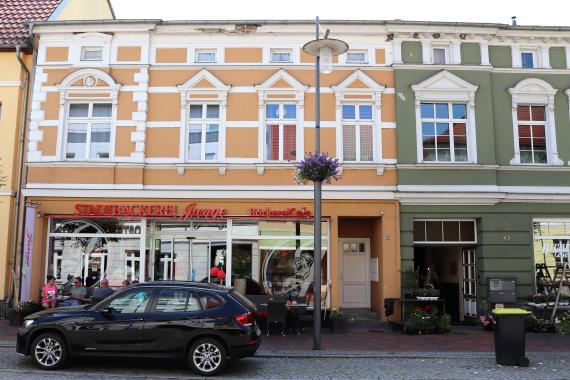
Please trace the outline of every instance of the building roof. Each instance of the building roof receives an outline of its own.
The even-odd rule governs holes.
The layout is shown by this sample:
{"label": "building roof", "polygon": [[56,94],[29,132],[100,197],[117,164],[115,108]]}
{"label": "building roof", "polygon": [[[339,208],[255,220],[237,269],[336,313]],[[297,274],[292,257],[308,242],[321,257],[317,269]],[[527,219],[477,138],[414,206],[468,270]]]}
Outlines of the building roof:
{"label": "building roof", "polygon": [[26,23],[32,21],[46,21],[63,0],[0,0],[0,45],[9,46],[22,45],[26,44],[29,33]]}

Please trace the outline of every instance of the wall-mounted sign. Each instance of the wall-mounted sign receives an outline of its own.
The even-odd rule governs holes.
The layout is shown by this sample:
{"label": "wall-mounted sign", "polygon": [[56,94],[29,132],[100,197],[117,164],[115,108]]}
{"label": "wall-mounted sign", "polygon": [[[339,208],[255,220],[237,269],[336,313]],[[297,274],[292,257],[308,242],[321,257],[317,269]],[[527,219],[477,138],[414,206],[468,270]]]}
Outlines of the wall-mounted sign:
{"label": "wall-mounted sign", "polygon": [[[171,218],[186,221],[192,219],[204,219],[210,222],[220,219],[225,219],[228,215],[228,210],[224,208],[201,208],[195,203],[190,203],[180,214],[177,205],[140,205],[110,204],[75,204],[75,216],[86,217],[140,217]],[[311,212],[304,207],[299,209],[295,208],[289,208],[278,210],[267,208],[252,208],[248,209],[248,216],[252,217],[275,218],[283,217],[308,218],[312,216]]]}
{"label": "wall-mounted sign", "polygon": [[304,207],[300,209],[292,208],[288,208],[280,210],[275,210],[268,208],[251,208],[247,211],[249,216],[262,217],[311,217],[311,212]]}

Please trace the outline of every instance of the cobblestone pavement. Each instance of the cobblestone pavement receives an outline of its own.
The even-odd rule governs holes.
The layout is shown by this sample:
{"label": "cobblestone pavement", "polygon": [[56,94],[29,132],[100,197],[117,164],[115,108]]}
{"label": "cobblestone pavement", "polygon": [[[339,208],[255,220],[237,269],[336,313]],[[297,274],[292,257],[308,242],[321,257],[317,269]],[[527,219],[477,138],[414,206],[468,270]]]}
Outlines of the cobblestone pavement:
{"label": "cobblestone pavement", "polygon": [[[337,352],[325,357],[310,357],[297,355],[293,357],[275,357],[263,356],[250,358],[230,363],[223,378],[290,379],[434,379],[560,379],[568,379],[570,375],[570,355],[550,353],[530,353],[531,366],[525,368],[497,366],[491,353],[423,353],[419,355],[407,353],[386,355],[382,356],[364,353],[343,353]],[[15,380],[24,379],[29,380],[70,379],[92,380],[111,379],[131,380],[186,379],[191,378],[191,374],[183,362],[159,360],[149,360],[85,359],[77,360],[65,370],[50,372],[42,371],[35,368],[30,359],[15,353],[13,348],[4,347],[0,349],[0,378]]]}

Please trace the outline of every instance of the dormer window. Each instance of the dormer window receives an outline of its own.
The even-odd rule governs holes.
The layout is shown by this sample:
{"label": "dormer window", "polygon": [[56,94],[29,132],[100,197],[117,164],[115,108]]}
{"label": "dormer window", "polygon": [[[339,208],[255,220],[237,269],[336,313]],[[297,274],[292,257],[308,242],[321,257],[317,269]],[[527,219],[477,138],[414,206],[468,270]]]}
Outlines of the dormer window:
{"label": "dormer window", "polygon": [[208,63],[216,62],[216,50],[214,49],[196,49],[195,54],[195,62],[198,63]]}
{"label": "dormer window", "polygon": [[103,59],[103,48],[101,47],[89,47],[85,46],[81,48],[81,61],[102,61]]}
{"label": "dormer window", "polygon": [[365,50],[349,50],[347,53],[346,59],[346,63],[353,63],[351,64],[360,63],[367,63],[368,59],[367,58],[367,51]]}
{"label": "dormer window", "polygon": [[291,51],[290,49],[271,49],[271,62],[292,62]]}
{"label": "dormer window", "polygon": [[447,63],[448,57],[448,53],[446,48],[442,47],[436,47],[432,49],[433,59],[433,63],[437,65],[444,65]]}
{"label": "dormer window", "polygon": [[536,66],[536,53],[532,51],[522,51],[521,54],[521,62],[522,68],[535,68]]}

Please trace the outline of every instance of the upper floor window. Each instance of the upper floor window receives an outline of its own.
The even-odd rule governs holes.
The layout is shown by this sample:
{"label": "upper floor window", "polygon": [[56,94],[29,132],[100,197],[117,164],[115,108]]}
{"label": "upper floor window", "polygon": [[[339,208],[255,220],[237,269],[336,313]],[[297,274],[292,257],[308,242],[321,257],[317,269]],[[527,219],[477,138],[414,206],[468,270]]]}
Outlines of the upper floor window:
{"label": "upper floor window", "polygon": [[265,106],[266,136],[265,146],[266,150],[266,160],[273,161],[292,161],[296,160],[297,142],[296,134],[297,109],[296,104],[278,103],[270,103]]}
{"label": "upper floor window", "polygon": [[83,61],[102,61],[103,59],[103,48],[101,47],[93,47],[83,46],[81,49],[81,55],[80,60]]}
{"label": "upper floor window", "polygon": [[546,126],[545,107],[537,105],[532,106],[528,105],[523,106],[519,105],[517,109],[519,143],[520,157],[520,163],[543,164],[547,163],[546,139],[545,130]]}
{"label": "upper floor window", "polygon": [[209,62],[216,62],[216,50],[214,49],[196,49],[195,52],[195,62],[199,63],[202,62],[206,63]]}
{"label": "upper floor window", "polygon": [[68,105],[66,147],[65,158],[71,160],[105,160],[110,158],[111,125],[112,121],[112,103],[86,102],[82,103],[72,103]]}
{"label": "upper floor window", "polygon": [[346,59],[346,63],[367,63],[368,59],[367,58],[367,51],[365,50],[350,50],[347,52]]}
{"label": "upper floor window", "polygon": [[522,68],[534,68],[536,64],[536,53],[533,51],[522,51],[521,54],[521,62]]}
{"label": "upper floor window", "polygon": [[292,62],[291,49],[271,49],[271,62]]}
{"label": "upper floor window", "polygon": [[448,49],[444,47],[434,47],[432,50],[433,59],[433,63],[439,65],[443,65],[447,63],[448,61],[449,56]]}
{"label": "upper floor window", "polygon": [[467,134],[467,109],[466,104],[460,103],[421,103],[421,114],[422,156],[424,162],[468,162]]}
{"label": "upper floor window", "polygon": [[220,106],[217,104],[191,104],[189,111],[187,160],[193,161],[210,160],[219,160],[220,156]]}
{"label": "upper floor window", "polygon": [[347,104],[342,106],[342,149],[343,161],[373,161],[374,157],[373,146],[373,125],[372,106],[361,104]]}

